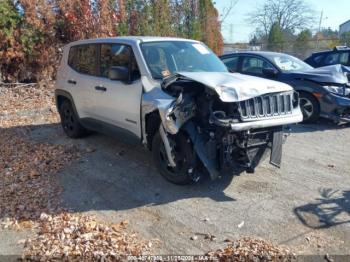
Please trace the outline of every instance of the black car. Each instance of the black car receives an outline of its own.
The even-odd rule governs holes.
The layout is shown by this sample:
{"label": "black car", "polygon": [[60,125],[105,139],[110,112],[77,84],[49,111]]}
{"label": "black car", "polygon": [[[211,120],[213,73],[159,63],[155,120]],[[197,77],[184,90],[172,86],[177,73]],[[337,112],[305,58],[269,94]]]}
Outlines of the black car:
{"label": "black car", "polygon": [[319,52],[314,53],[309,57],[305,60],[306,63],[314,67],[321,67],[330,65],[341,64],[346,66],[350,66],[350,48],[346,47],[336,47],[332,50]]}
{"label": "black car", "polygon": [[332,120],[336,122],[350,122],[350,88],[347,77],[338,65],[315,69],[299,59],[289,55],[280,53],[270,52],[246,51],[248,52],[241,52],[224,55],[220,57],[231,73],[239,73],[266,78],[286,83],[294,87],[295,90],[299,92],[300,100],[300,104],[304,118],[304,122],[314,122],[321,116]]}

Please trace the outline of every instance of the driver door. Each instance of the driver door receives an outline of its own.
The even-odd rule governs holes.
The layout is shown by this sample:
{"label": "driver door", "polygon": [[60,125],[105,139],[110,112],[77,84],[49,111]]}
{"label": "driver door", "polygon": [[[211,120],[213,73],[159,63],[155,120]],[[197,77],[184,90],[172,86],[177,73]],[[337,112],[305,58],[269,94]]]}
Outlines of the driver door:
{"label": "driver door", "polygon": [[244,74],[251,75],[253,76],[266,78],[271,79],[273,79],[273,77],[265,75],[263,70],[266,69],[275,69],[277,70],[271,63],[264,59],[254,56],[245,56],[242,58],[241,73]]}
{"label": "driver door", "polygon": [[[99,76],[94,88],[94,100],[96,118],[112,126],[117,127],[122,131],[130,132],[139,137],[141,136],[141,123],[140,112],[142,91],[142,87],[139,70],[135,59],[131,47],[126,45],[114,43],[108,43],[104,44],[100,44],[99,69]],[[109,67],[116,66],[125,67],[129,69],[130,76],[130,80],[125,82],[116,80],[109,80],[108,75]]]}

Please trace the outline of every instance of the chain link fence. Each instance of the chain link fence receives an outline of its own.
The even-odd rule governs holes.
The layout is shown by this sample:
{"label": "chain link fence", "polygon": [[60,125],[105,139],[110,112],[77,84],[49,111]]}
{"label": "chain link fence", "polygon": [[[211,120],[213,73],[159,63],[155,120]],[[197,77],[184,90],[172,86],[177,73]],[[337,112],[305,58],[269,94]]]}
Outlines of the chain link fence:
{"label": "chain link fence", "polygon": [[322,39],[318,40],[314,39],[312,40],[302,42],[298,41],[286,41],[278,43],[271,44],[265,43],[259,43],[254,45],[250,44],[243,44],[239,43],[235,44],[225,44],[223,49],[224,54],[228,53],[246,51],[270,51],[286,53],[294,56],[299,58],[303,60],[309,56],[313,53],[332,49],[336,46],[340,45],[338,39]]}

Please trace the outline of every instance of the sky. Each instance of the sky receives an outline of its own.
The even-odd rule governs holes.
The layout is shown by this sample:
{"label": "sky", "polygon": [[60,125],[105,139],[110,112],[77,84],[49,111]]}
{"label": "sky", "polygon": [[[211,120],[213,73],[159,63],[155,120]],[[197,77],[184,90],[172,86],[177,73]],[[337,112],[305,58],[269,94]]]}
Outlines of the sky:
{"label": "sky", "polygon": [[[222,32],[226,43],[227,42],[248,42],[254,31],[255,27],[247,21],[247,14],[255,10],[256,7],[261,5],[268,0],[238,0],[237,4],[234,7],[231,12],[222,25]],[[316,21],[310,30],[317,30],[322,10],[323,11],[322,28],[326,28],[330,27],[334,30],[339,30],[339,25],[350,19],[350,0],[305,0],[315,11]],[[231,0],[215,0],[215,4],[220,14],[221,14],[224,8],[230,5]]]}

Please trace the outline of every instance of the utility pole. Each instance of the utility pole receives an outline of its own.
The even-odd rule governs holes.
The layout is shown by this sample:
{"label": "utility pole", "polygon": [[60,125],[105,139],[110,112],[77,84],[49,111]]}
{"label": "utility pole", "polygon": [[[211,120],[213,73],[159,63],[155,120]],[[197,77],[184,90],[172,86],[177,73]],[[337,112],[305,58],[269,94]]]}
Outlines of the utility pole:
{"label": "utility pole", "polygon": [[231,22],[230,27],[230,42],[233,43],[233,25]]}
{"label": "utility pole", "polygon": [[316,47],[318,50],[319,46],[319,34],[321,30],[321,26],[323,18],[323,9],[321,12],[319,23],[318,31],[316,35],[317,40],[316,43]]}

